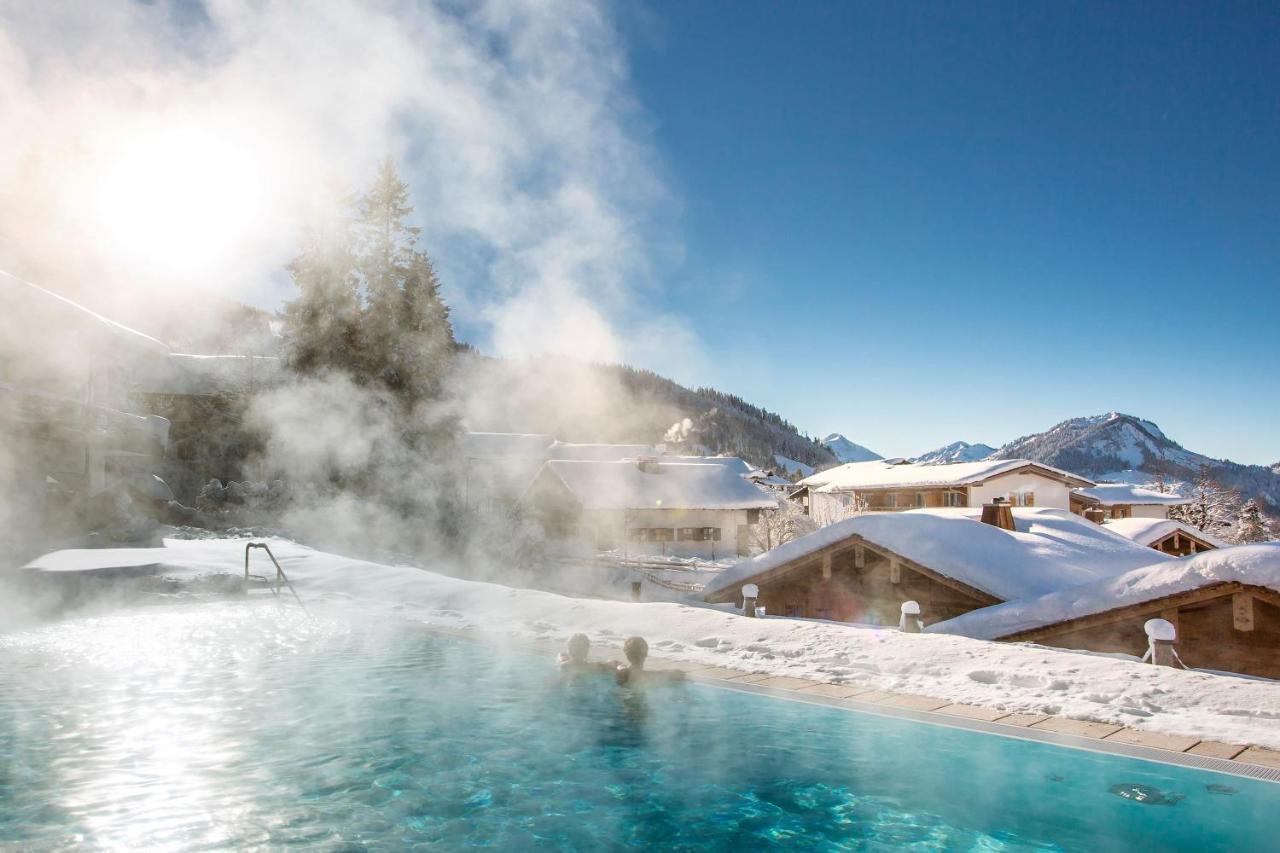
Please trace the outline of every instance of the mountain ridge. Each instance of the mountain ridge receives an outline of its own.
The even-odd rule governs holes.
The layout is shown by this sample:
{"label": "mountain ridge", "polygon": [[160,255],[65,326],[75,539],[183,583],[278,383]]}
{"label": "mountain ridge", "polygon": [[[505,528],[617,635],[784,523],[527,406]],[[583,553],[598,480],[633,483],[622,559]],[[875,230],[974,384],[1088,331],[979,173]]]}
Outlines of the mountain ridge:
{"label": "mountain ridge", "polygon": [[851,441],[841,433],[832,433],[821,439],[820,443],[829,450],[840,463],[882,460],[884,457],[866,447]]}
{"label": "mountain ridge", "polygon": [[1042,432],[1021,437],[1002,446],[990,457],[1000,459],[1027,458],[1098,480],[1116,480],[1141,484],[1159,480],[1193,482],[1202,470],[1221,485],[1238,490],[1244,497],[1257,499],[1270,515],[1280,514],[1280,473],[1266,466],[1241,464],[1190,451],[1168,437],[1154,422],[1119,412],[1067,419]]}
{"label": "mountain ridge", "polygon": [[957,462],[968,462],[984,460],[997,452],[997,448],[981,443],[970,444],[964,441],[957,441],[938,448],[909,460],[917,464],[943,464]]}

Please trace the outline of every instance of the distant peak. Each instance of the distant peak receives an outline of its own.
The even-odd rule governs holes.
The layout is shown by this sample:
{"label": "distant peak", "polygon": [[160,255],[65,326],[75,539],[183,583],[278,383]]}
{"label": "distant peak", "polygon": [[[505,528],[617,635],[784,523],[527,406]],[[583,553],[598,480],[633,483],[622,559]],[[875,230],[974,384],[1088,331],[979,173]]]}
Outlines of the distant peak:
{"label": "distant peak", "polygon": [[850,440],[840,433],[831,433],[820,441],[841,463],[868,461],[878,460],[884,457],[871,450]]}

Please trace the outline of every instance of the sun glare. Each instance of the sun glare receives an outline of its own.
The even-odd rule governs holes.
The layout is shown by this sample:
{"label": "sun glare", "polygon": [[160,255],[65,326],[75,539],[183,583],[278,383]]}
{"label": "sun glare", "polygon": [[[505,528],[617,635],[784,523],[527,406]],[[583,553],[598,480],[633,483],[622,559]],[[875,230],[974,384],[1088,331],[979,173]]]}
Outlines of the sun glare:
{"label": "sun glare", "polygon": [[104,151],[87,192],[90,218],[104,249],[140,273],[178,274],[198,270],[236,250],[237,244],[251,237],[262,202],[264,174],[260,161],[248,144],[223,134],[193,127],[160,127],[120,139]]}

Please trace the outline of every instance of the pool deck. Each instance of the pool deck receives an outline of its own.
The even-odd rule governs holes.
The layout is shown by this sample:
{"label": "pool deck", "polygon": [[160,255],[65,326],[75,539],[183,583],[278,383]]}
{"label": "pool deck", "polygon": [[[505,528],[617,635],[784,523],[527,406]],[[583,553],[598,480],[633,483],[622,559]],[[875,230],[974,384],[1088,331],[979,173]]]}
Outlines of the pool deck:
{"label": "pool deck", "polygon": [[[1014,737],[1192,767],[1280,783],[1280,750],[1135,729],[1114,724],[1049,715],[1017,712],[975,705],[954,703],[943,698],[883,690],[865,686],[733,669],[650,655],[646,670],[683,673],[690,681],[779,698]],[[471,630],[458,630],[422,624],[425,629],[475,640],[487,638],[513,644],[512,640]],[[513,643],[552,657],[563,649],[559,642],[532,640]],[[617,660],[621,650],[596,646],[589,657],[594,661]]]}
{"label": "pool deck", "polygon": [[683,672],[689,680],[858,711],[905,716],[925,722],[938,723],[1085,748],[1101,749],[1147,759],[1190,765],[1280,782],[1280,751],[1246,744],[1225,743],[1188,736],[1140,730],[1114,724],[1039,714],[1018,713],[995,708],[955,703],[938,697],[881,690],[863,686],[747,672],[668,659],[651,659],[648,669]]}

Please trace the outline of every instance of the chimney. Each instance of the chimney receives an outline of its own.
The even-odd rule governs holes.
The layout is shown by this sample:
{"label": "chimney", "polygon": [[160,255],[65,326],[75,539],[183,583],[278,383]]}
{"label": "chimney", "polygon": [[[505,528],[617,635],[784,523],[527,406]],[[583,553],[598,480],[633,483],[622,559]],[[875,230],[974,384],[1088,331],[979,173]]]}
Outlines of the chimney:
{"label": "chimney", "polygon": [[997,497],[990,503],[983,505],[981,518],[982,522],[1004,530],[1015,531],[1015,525],[1011,507],[1007,500],[1001,497]]}

